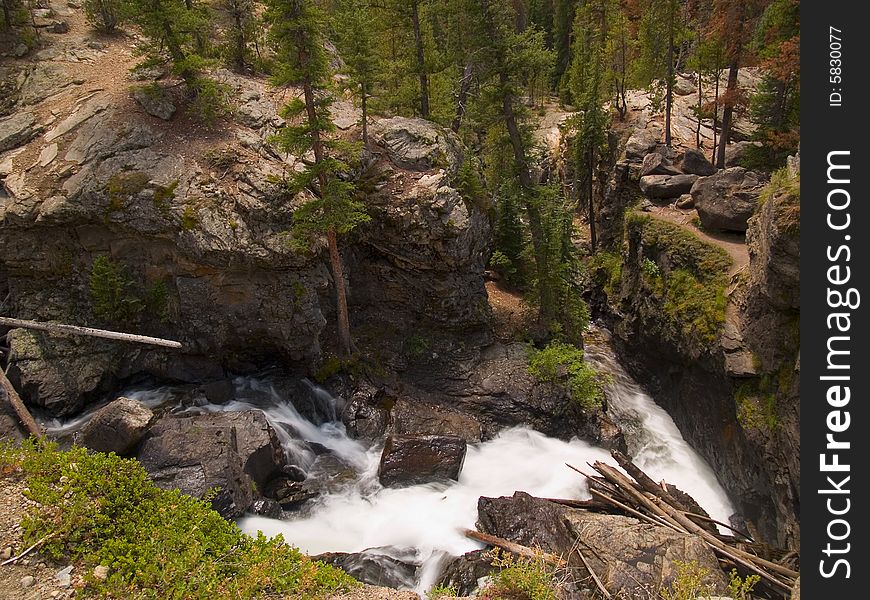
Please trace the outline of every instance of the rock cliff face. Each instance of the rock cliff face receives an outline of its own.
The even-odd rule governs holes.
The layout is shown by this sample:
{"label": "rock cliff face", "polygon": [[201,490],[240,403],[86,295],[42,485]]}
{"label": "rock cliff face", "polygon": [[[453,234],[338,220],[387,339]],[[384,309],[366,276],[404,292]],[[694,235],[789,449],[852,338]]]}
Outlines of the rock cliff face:
{"label": "rock cliff face", "polygon": [[[142,372],[177,381],[201,381],[222,378],[225,370],[244,371],[274,360],[304,370],[318,360],[333,313],[332,280],[322,245],[303,255],[292,251],[287,240],[294,210],[305,198],[288,196],[279,180],[299,165],[296,157],[280,154],[267,140],[284,121],[276,114],[283,101],[262,81],[220,72],[217,76],[233,89],[237,104],[232,122],[223,123],[221,129],[193,131],[198,125],[179,115],[169,124],[141,112],[124,88],[88,93],[73,85],[63,86],[49,99],[16,90],[20,110],[2,122],[4,171],[0,207],[0,284],[9,294],[12,316],[87,325],[178,339],[185,349],[170,353],[149,348],[15,331],[11,335],[13,358],[10,376],[29,401],[55,415],[72,414],[121,379]],[[372,126],[381,152],[363,165],[376,181],[368,199],[377,226],[362,228],[343,245],[349,267],[351,301],[362,309],[371,304],[390,311],[399,323],[425,317],[462,326],[487,322],[488,311],[482,277],[490,224],[482,210],[465,202],[454,185],[463,154],[457,139],[429,122],[394,118]],[[48,67],[67,78],[62,63],[39,64],[12,81],[21,86]],[[346,130],[357,121],[350,103],[339,103],[333,117]]]}
{"label": "rock cliff face", "polygon": [[[749,218],[745,245],[722,244],[732,257],[730,270],[727,262],[709,261],[702,256],[715,250],[716,238],[692,234],[696,242],[686,245],[689,225],[680,226],[654,214],[627,216],[621,272],[606,301],[596,304],[605,311],[621,345],[623,359],[673,417],[688,441],[710,462],[752,530],[769,543],[795,548],[799,542],[799,389],[798,333],[799,313],[799,199],[795,182],[785,184]],[[674,283],[680,270],[695,274],[691,287],[684,289]],[[624,166],[613,172],[616,183]],[[718,278],[704,281],[705,271]],[[739,181],[733,193],[743,193]],[[611,197],[620,198],[618,185]],[[738,264],[741,252],[746,266]],[[761,186],[754,183],[756,198]]]}

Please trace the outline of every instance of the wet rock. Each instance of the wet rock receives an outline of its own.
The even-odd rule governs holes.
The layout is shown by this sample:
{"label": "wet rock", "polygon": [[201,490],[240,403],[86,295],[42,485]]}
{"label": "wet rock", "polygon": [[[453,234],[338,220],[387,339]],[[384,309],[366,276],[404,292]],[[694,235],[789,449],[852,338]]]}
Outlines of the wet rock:
{"label": "wet rock", "polygon": [[459,596],[472,596],[480,588],[479,584],[481,580],[490,576],[499,569],[492,565],[493,559],[491,551],[485,549],[471,552],[455,558],[447,564],[437,584],[444,587],[451,587],[455,589]]}
{"label": "wet rock", "polygon": [[698,175],[684,174],[682,175],[649,175],[640,178],[640,190],[648,197],[654,199],[669,199],[676,198],[690,191],[697,180]]}
{"label": "wet rock", "polygon": [[715,230],[746,231],[748,221],[756,209],[760,192],[766,183],[766,179],[754,172],[748,171],[742,167],[733,167],[719,172],[715,175],[699,179],[691,189],[691,194],[695,200],[695,206],[703,226],[708,229]]}
{"label": "wet rock", "polygon": [[670,161],[664,157],[661,153],[655,152],[651,152],[644,157],[641,169],[641,176],[656,175],[677,175],[682,174],[680,170],[670,164]]}
{"label": "wet rock", "polygon": [[466,454],[466,443],[464,439],[448,436],[433,436],[399,437],[392,436],[387,439],[381,458],[378,473],[379,482],[386,487],[399,487],[446,480],[458,480]]}
{"label": "wet rock", "polygon": [[241,440],[258,438],[261,432],[256,429],[248,436],[237,425],[256,422],[246,417],[240,419],[221,419],[226,413],[215,415],[200,415],[188,417],[163,417],[151,430],[141,446],[137,457],[157,485],[165,489],[178,489],[185,494],[201,499],[214,487],[220,488],[211,505],[225,518],[237,518],[247,511],[253,501],[253,485],[251,477],[245,472],[245,463],[251,457],[240,454]]}
{"label": "wet rock", "polygon": [[482,441],[482,431],[480,423],[471,415],[454,410],[442,408],[431,404],[399,398],[394,404],[390,414],[391,426],[390,430],[393,435],[400,436],[452,436],[461,438],[470,443]]}
{"label": "wet rock", "polygon": [[280,518],[282,513],[282,507],[276,500],[269,498],[259,498],[254,500],[249,509],[249,512],[258,515],[275,519]]}
{"label": "wet rock", "polygon": [[176,110],[176,106],[163,88],[157,85],[136,87],[132,93],[133,97],[140,106],[149,114],[166,121],[170,120],[173,116]]}
{"label": "wet rock", "polygon": [[95,413],[82,431],[82,442],[86,447],[99,452],[114,452],[119,455],[123,455],[134,449],[145,434],[154,416],[153,412],[140,402],[129,398],[119,397]]}
{"label": "wet rock", "polygon": [[28,142],[39,133],[40,128],[37,124],[36,116],[32,112],[22,111],[0,120],[0,152],[16,148]]}
{"label": "wet rock", "polygon": [[716,173],[716,169],[700,151],[691,148],[686,150],[680,163],[680,169],[683,173],[690,174],[694,174],[700,176],[709,176]]}
{"label": "wet rock", "polygon": [[400,560],[379,552],[374,548],[357,553],[330,552],[312,556],[312,560],[323,562],[339,568],[343,570],[359,581],[369,584],[394,588],[414,586],[417,565]]}
{"label": "wet rock", "polygon": [[462,162],[461,145],[453,133],[423,119],[400,117],[378,120],[371,125],[369,135],[376,144],[385,148],[390,159],[397,167],[413,171],[427,171],[438,168],[446,168],[455,171]]}

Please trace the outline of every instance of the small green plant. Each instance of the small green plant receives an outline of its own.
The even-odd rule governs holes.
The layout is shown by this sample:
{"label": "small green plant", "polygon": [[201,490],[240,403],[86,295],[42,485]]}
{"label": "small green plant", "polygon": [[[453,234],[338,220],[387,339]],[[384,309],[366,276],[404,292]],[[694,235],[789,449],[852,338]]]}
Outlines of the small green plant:
{"label": "small green plant", "polygon": [[570,398],[586,409],[592,409],[600,406],[603,399],[603,389],[602,380],[596,372],[583,358],[583,351],[575,346],[562,342],[554,341],[541,350],[533,350],[530,356],[529,373],[540,381],[556,383],[562,381],[567,381]]}
{"label": "small green plant", "polygon": [[732,569],[729,575],[729,584],[728,589],[732,600],[747,600],[749,595],[753,590],[755,586],[761,579],[759,575],[749,575],[744,579],[739,576],[736,569]]}
{"label": "small green plant", "polygon": [[404,347],[405,351],[409,356],[420,357],[431,347],[431,339],[420,333],[416,332],[409,335],[404,342]]}
{"label": "small green plant", "polygon": [[441,598],[452,598],[458,596],[458,589],[452,586],[435,585],[427,594],[428,600],[437,600]]}
{"label": "small green plant", "polygon": [[[738,421],[744,429],[771,432],[775,431],[779,426],[779,421],[776,394],[777,390],[777,384],[770,375],[765,375],[758,379],[745,382],[738,387],[735,393],[737,416]],[[788,387],[782,387],[778,389],[788,389]]]}
{"label": "small green plant", "polygon": [[107,183],[105,189],[109,199],[109,212],[116,212],[124,209],[128,201],[134,196],[146,188],[150,181],[150,176],[146,173],[139,171],[131,171],[127,172],[122,172],[112,176]]}
{"label": "small green plant", "polygon": [[127,274],[123,266],[113,261],[107,256],[102,255],[95,258],[90,272],[89,283],[93,311],[96,316],[113,322],[124,322],[137,318],[145,306],[136,293],[134,284]]}
{"label": "small green plant", "polygon": [[589,268],[593,275],[594,279],[602,288],[609,299],[616,299],[619,294],[622,276],[623,260],[620,254],[606,251],[599,251],[590,258],[589,263]]}
{"label": "small green plant", "polygon": [[186,205],[181,216],[181,229],[184,231],[189,231],[195,229],[199,223],[195,208],[191,205]]}
{"label": "small green plant", "polygon": [[154,188],[154,192],[153,201],[156,208],[163,212],[169,211],[170,202],[174,197],[176,189],[179,183],[177,179],[166,186],[156,185]]}
{"label": "small green plant", "polygon": [[182,598],[189,599],[275,597],[311,598],[354,587],[358,583],[340,570],[314,562],[284,542],[280,535],[270,540],[261,534],[254,539],[242,533],[237,526],[212,510],[208,502],[156,487],[138,461],[75,447],[68,451],[59,451],[55,443],[27,440],[19,449],[15,462],[27,480],[26,497],[33,501],[22,523],[26,545],[44,539],[40,551],[49,557],[80,563],[85,573],[99,565],[109,566],[109,576],[104,582],[87,577],[82,595],[109,598]]}
{"label": "small green plant", "polygon": [[194,96],[188,107],[188,111],[197,119],[208,126],[212,126],[221,118],[230,113],[230,106],[229,101],[230,87],[205,76],[197,76],[190,86]]}
{"label": "small green plant", "polygon": [[643,273],[647,278],[652,279],[656,279],[661,277],[661,272],[659,267],[657,263],[648,258],[644,258],[641,263],[641,269]]}
{"label": "small green plant", "polygon": [[561,596],[559,592],[559,584],[555,568],[540,558],[514,558],[511,554],[494,550],[492,565],[500,569],[493,577],[491,582],[478,594],[482,600],[559,600]]}
{"label": "small green plant", "polygon": [[687,562],[673,561],[677,569],[677,574],[669,587],[660,589],[660,597],[664,600],[696,600],[700,598],[715,595],[715,588],[706,581],[710,572],[707,568],[700,566],[696,560]]}
{"label": "small green plant", "polygon": [[169,289],[167,283],[161,279],[152,283],[146,287],[143,301],[145,310],[150,314],[158,318],[161,322],[165,323],[170,320],[171,313]]}

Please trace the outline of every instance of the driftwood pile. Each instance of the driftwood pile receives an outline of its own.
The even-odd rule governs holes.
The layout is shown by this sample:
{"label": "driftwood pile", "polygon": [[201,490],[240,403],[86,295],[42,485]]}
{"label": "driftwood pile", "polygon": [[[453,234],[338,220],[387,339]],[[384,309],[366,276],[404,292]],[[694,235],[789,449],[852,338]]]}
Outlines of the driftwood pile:
{"label": "driftwood pile", "polygon": [[[589,466],[596,471],[596,475],[588,474],[573,466],[568,466],[586,477],[592,499],[587,501],[557,501],[574,507],[613,513],[622,513],[652,524],[666,527],[678,532],[697,536],[717,554],[723,562],[759,576],[767,585],[775,590],[788,595],[799,572],[781,563],[795,556],[780,552],[776,552],[761,544],[756,544],[749,535],[738,531],[703,514],[689,496],[663,482],[659,484],[655,482],[622,453],[613,450],[612,455],[629,476],[612,466],[597,461]],[[778,563],[758,555],[762,554],[780,554]],[[720,525],[732,531],[735,535],[720,534],[715,525]]]}

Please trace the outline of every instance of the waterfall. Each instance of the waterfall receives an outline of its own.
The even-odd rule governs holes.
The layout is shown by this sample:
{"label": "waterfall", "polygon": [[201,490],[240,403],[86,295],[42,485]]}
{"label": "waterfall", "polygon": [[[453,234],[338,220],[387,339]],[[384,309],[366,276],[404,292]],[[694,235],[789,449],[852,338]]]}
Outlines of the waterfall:
{"label": "waterfall", "polygon": [[[376,477],[382,445],[368,447],[348,437],[339,417],[343,401],[305,380],[291,393],[280,390],[268,376],[235,378],[233,401],[220,405],[207,403],[203,398],[192,406],[182,404],[173,388],[126,390],[122,395],[138,399],[152,408],[167,404],[177,413],[261,410],[278,435],[289,461],[308,471],[317,461],[316,446],[353,472],[353,476],[327,486],[325,494],[283,520],[250,515],[239,520],[240,529],[248,533],[282,534],[286,540],[308,554],[331,552],[363,553],[376,560],[383,556],[420,565],[414,577],[406,577],[402,584],[421,593],[431,588],[449,558],[482,547],[462,534],[463,529],[474,528],[477,517],[477,503],[479,496],[505,496],[521,490],[534,496],[589,499],[584,478],[566,467],[565,463],[581,466],[597,460],[615,464],[607,451],[577,439],[562,441],[522,426],[506,430],[490,440],[469,446],[458,482],[419,485],[397,489],[382,488]],[[727,522],[734,509],[709,466],[683,439],[670,416],[648,396],[615,359],[605,331],[594,332],[586,348],[586,359],[610,378],[605,388],[609,413],[625,433],[630,456],[655,480],[664,479],[691,494],[716,519]],[[47,422],[51,435],[67,435],[85,425],[93,411],[68,423]]]}

